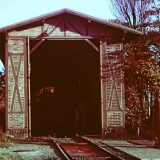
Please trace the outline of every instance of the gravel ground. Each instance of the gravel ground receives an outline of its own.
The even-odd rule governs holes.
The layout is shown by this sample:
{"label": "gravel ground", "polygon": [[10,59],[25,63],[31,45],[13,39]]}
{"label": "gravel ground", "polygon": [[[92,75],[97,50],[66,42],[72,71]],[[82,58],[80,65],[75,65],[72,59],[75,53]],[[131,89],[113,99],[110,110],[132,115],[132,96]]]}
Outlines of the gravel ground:
{"label": "gravel ground", "polygon": [[51,147],[47,145],[43,145],[27,144],[18,144],[14,143],[8,148],[0,148],[0,160],[49,160],[53,159],[60,160],[60,158],[59,158]]}
{"label": "gravel ground", "polygon": [[[121,151],[125,152],[138,158],[142,160],[160,160],[160,149],[156,149],[152,147],[145,145],[146,143],[147,142],[148,145],[149,142],[147,141],[145,140],[141,141],[139,140],[135,141],[139,144],[134,144],[124,140],[109,140],[92,138],[92,142],[93,141],[96,143],[100,143],[100,142],[104,144],[108,144],[106,145],[114,147],[117,149]],[[143,142],[144,142],[145,142],[144,144]]]}
{"label": "gravel ground", "polygon": [[148,147],[154,147],[155,143],[155,141],[153,140],[128,140],[128,142],[130,142],[134,144],[138,144],[145,145]]}

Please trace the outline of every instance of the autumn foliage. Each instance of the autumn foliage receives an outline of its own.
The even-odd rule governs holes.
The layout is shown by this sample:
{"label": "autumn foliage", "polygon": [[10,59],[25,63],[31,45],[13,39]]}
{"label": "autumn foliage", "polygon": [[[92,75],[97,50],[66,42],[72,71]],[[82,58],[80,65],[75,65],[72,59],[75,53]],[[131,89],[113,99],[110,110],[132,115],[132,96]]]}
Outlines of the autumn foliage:
{"label": "autumn foliage", "polygon": [[149,50],[150,46],[149,39],[152,38],[150,35],[144,35],[138,40],[125,45],[125,59],[124,63],[125,63],[124,67],[125,77],[125,86],[126,108],[126,123],[134,127],[142,126],[140,127],[144,128],[153,127],[153,123],[151,126],[151,122],[153,122],[154,104],[155,99],[160,89],[160,72],[159,63],[157,59],[155,58],[157,53],[150,49]]}
{"label": "autumn foliage", "polygon": [[111,22],[117,22],[140,31],[144,32],[143,36],[137,39],[135,39],[131,42],[124,45],[124,77],[123,81],[125,84],[125,91],[126,113],[126,126],[129,126],[129,128],[136,128],[140,127],[145,134],[148,131],[154,132],[155,122],[155,100],[159,99],[160,93],[160,1],[152,0],[111,0],[112,4],[112,9],[117,19]]}

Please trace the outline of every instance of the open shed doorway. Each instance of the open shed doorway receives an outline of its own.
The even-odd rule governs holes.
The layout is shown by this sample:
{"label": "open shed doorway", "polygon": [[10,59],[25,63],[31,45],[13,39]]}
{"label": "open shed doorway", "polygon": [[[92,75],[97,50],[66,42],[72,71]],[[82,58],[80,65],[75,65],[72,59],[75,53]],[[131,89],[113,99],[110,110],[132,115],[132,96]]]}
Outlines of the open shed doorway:
{"label": "open shed doorway", "polygon": [[[70,137],[75,135],[76,133],[81,134],[101,134],[101,118],[100,95],[100,66],[99,53],[83,40],[58,40],[47,40],[41,44],[36,51],[31,54],[31,126],[31,130],[32,136],[43,136],[54,135],[58,137],[63,137],[65,136]],[[37,42],[32,40],[30,43],[32,48]],[[97,43],[98,47],[98,41],[93,43]]]}

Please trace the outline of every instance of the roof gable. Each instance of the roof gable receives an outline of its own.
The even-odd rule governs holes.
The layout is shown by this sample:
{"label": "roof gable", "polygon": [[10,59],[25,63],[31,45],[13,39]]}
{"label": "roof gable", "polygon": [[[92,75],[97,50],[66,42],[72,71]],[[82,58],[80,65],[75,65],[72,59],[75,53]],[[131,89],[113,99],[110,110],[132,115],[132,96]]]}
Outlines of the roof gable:
{"label": "roof gable", "polygon": [[138,35],[144,33],[135,30],[131,28],[127,27],[117,24],[102,20],[85,14],[71,10],[67,9],[64,9],[57,11],[46,14],[27,20],[23,21],[19,23],[14,24],[6,27],[0,28],[0,33],[6,31],[8,31],[25,26],[32,24],[37,24],[38,26],[38,23],[43,22],[50,19],[58,17],[65,14],[76,17],[83,19],[86,21],[102,25],[106,27],[112,28],[126,32],[128,32],[132,34]]}
{"label": "roof gable", "polygon": [[15,28],[12,28],[8,33],[9,36],[24,36],[36,39],[47,37],[45,38],[54,38],[54,39],[62,37],[71,38],[92,38],[105,38],[109,39],[110,42],[116,39],[121,40],[124,34],[123,30],[118,29],[110,26],[99,23],[95,21],[90,20],[83,17],[80,17],[76,15],[68,13],[65,13],[67,12],[54,16],[47,17],[46,19],[42,19],[38,21],[34,22],[31,22],[25,25],[22,25]]}

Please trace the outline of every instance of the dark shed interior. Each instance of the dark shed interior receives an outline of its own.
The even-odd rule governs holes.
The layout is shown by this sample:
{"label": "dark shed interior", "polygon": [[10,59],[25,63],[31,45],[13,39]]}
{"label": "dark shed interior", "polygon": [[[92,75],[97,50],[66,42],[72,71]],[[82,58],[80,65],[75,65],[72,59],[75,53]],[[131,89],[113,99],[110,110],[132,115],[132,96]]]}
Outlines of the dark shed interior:
{"label": "dark shed interior", "polygon": [[[31,54],[31,116],[32,136],[45,136],[50,134],[59,137],[70,136],[74,136],[75,133],[82,134],[100,134],[101,130],[101,118],[100,95],[100,62],[99,53],[83,40],[47,40],[41,44],[36,51]],[[38,42],[35,40],[31,40],[30,45],[31,48]],[[98,46],[98,41],[93,42]]]}

